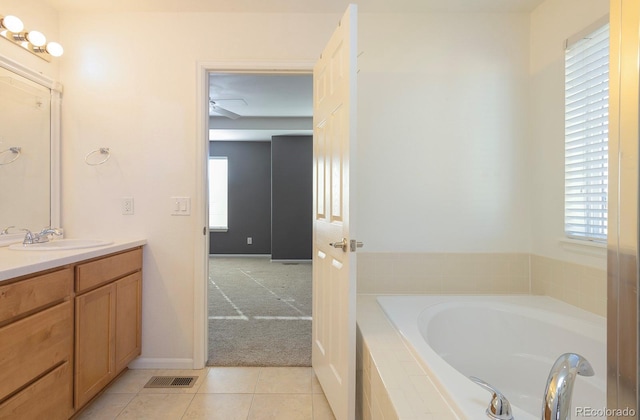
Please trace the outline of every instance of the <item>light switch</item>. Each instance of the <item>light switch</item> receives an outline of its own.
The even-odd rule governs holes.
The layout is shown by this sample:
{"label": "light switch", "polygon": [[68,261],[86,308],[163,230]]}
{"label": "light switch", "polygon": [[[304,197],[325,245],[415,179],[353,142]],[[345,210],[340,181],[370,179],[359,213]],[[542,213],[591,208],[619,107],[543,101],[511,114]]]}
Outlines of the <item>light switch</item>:
{"label": "light switch", "polygon": [[190,215],[191,206],[190,197],[171,197],[171,215],[186,216]]}

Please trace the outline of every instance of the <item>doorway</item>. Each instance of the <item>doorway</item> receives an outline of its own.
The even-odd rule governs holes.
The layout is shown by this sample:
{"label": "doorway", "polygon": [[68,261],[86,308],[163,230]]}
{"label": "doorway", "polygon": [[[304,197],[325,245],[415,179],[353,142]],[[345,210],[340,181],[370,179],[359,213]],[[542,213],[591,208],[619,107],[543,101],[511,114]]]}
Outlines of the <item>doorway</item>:
{"label": "doorway", "polygon": [[208,118],[209,198],[209,250],[207,276],[207,314],[208,336],[207,364],[215,366],[311,366],[311,264],[312,78],[310,74],[298,74],[230,72],[208,72],[209,114]]}

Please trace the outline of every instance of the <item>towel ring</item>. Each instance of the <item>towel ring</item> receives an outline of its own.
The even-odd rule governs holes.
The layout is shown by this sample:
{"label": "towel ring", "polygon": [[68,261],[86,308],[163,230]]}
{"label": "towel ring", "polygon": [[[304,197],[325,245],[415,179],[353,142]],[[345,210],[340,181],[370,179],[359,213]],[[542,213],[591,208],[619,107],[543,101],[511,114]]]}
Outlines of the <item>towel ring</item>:
{"label": "towel ring", "polygon": [[[110,149],[108,148],[101,148],[94,150],[89,153],[85,156],[85,163],[91,166],[95,166],[100,165],[106,162],[110,157]],[[102,160],[94,163],[90,163],[89,158],[93,155],[97,153],[99,153],[107,156]]]}
{"label": "towel ring", "polygon": [[0,155],[10,152],[16,155],[12,159],[5,162],[0,163],[0,165],[4,165],[9,164],[15,161],[20,157],[21,153],[21,147],[11,147],[1,152],[0,151]]}

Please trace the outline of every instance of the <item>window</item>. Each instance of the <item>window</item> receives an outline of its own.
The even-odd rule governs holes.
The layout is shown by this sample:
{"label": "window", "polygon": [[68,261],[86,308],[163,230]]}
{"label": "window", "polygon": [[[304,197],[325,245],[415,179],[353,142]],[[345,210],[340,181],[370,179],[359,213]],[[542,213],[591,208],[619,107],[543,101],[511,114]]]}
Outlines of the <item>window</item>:
{"label": "window", "polygon": [[227,157],[210,157],[208,170],[209,182],[209,220],[210,230],[217,231],[226,231],[228,228],[228,161]]}
{"label": "window", "polygon": [[605,24],[572,43],[569,40],[565,55],[565,233],[569,238],[605,242],[607,235],[607,187],[608,165],[608,94],[609,73],[609,25]]}

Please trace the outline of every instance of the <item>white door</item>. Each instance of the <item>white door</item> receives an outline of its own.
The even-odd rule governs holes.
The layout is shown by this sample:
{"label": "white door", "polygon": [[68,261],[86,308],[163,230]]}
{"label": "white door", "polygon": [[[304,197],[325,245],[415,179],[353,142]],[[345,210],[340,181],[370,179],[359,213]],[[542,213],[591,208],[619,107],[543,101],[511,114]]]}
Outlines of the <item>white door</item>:
{"label": "white door", "polygon": [[357,9],[355,5],[350,5],[315,66],[313,75],[314,93],[314,192],[313,257],[313,334],[312,361],[313,367],[336,418],[340,420],[353,419],[355,415],[355,401],[356,263],[355,252],[351,251],[349,241],[354,238],[354,217],[355,188],[354,157],[356,133],[356,89],[357,61],[356,47]]}

